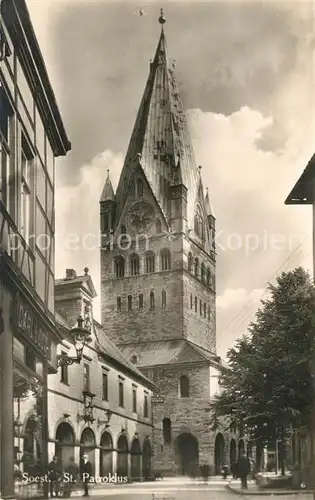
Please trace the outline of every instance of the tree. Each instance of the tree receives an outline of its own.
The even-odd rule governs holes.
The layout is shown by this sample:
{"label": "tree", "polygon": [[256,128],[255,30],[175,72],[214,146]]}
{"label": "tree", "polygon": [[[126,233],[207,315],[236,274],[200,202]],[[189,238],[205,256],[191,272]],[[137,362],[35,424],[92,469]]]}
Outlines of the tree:
{"label": "tree", "polygon": [[[312,373],[312,366],[314,361],[315,289],[307,272],[300,268],[281,274],[276,281],[276,285],[268,284],[269,299],[261,302],[262,306],[257,312],[255,321],[250,324],[248,334],[243,336],[228,353],[228,361],[229,369],[222,372],[220,379],[222,393],[214,399],[212,406],[214,411],[213,424],[221,417],[225,416],[231,426],[244,426],[251,439],[256,441],[256,445],[261,448],[269,442],[279,440],[282,459],[284,454],[284,443],[292,427],[299,427],[308,424],[313,405],[314,397]],[[281,469],[284,474],[284,461],[282,460]]]}

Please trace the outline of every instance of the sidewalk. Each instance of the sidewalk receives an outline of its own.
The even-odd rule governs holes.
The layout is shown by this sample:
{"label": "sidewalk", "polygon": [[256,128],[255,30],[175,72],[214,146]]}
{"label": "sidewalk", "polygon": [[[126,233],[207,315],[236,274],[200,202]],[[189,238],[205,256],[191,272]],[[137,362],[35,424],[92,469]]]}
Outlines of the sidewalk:
{"label": "sidewalk", "polygon": [[302,495],[309,495],[307,496],[303,496],[303,500],[313,500],[313,491],[304,489],[299,490],[279,489],[272,489],[262,488],[258,487],[254,481],[249,481],[247,490],[242,490],[240,480],[232,480],[227,486],[228,490],[236,494],[250,496],[250,495],[259,496],[268,496],[275,495],[284,496],[295,495],[296,498]]}

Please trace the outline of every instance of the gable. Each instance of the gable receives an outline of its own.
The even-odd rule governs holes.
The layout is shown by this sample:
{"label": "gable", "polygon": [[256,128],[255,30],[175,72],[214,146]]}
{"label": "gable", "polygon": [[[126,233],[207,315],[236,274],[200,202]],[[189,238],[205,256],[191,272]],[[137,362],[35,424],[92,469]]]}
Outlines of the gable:
{"label": "gable", "polygon": [[163,232],[168,230],[168,225],[162,212],[159,204],[155,197],[153,192],[140,163],[139,163],[133,175],[130,179],[125,201],[120,218],[116,222],[116,226],[114,234],[114,244],[117,244],[121,239],[124,233],[128,235],[128,239],[134,240],[138,236],[149,234],[156,233],[156,228],[159,226]]}

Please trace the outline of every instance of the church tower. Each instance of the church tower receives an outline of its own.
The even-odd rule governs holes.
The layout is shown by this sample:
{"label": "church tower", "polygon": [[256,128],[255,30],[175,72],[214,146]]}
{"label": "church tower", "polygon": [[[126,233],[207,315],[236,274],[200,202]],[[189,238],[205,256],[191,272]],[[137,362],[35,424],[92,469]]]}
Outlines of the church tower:
{"label": "church tower", "polygon": [[117,189],[115,194],[108,176],[100,202],[100,224],[102,235],[101,262],[101,308],[102,322],[108,335],[127,357],[135,362],[140,369],[158,385],[162,396],[154,407],[155,436],[154,449],[155,468],[172,473],[182,473],[201,462],[209,464],[214,472],[214,437],[210,428],[209,403],[216,390],[220,361],[216,354],[215,309],[215,249],[214,244],[215,220],[208,192],[205,196],[200,167],[196,165],[185,116],[175,79],[174,66],[168,59],[164,28],[165,18],[161,10],[161,33],[154,58],[150,64],[150,71],[123,166]]}

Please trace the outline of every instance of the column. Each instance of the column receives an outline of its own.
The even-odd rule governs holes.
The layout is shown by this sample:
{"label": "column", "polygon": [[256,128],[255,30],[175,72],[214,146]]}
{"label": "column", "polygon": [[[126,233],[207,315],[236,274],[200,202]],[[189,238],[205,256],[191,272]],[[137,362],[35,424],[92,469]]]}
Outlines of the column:
{"label": "column", "polygon": [[113,450],[112,455],[112,470],[113,474],[117,473],[117,459],[118,461],[117,455],[117,451],[115,450]]}
{"label": "column", "polygon": [[[1,498],[14,498],[14,482],[13,478],[14,458],[14,438],[13,415],[13,337],[10,324],[10,302],[8,294],[5,289],[2,293],[0,306],[2,307],[4,324],[4,330],[0,337],[1,375],[1,454]],[[5,287],[2,281],[0,287]]]}
{"label": "column", "polygon": [[48,442],[48,463],[50,463],[52,461],[53,457],[55,454],[55,442]]}
{"label": "column", "polygon": [[100,448],[95,448],[95,468],[94,472],[95,476],[99,476],[100,474],[100,452],[101,452]]}
{"label": "column", "polygon": [[74,446],[73,450],[74,454],[74,458],[75,462],[79,467],[80,465],[80,447],[81,446],[78,445]]}

